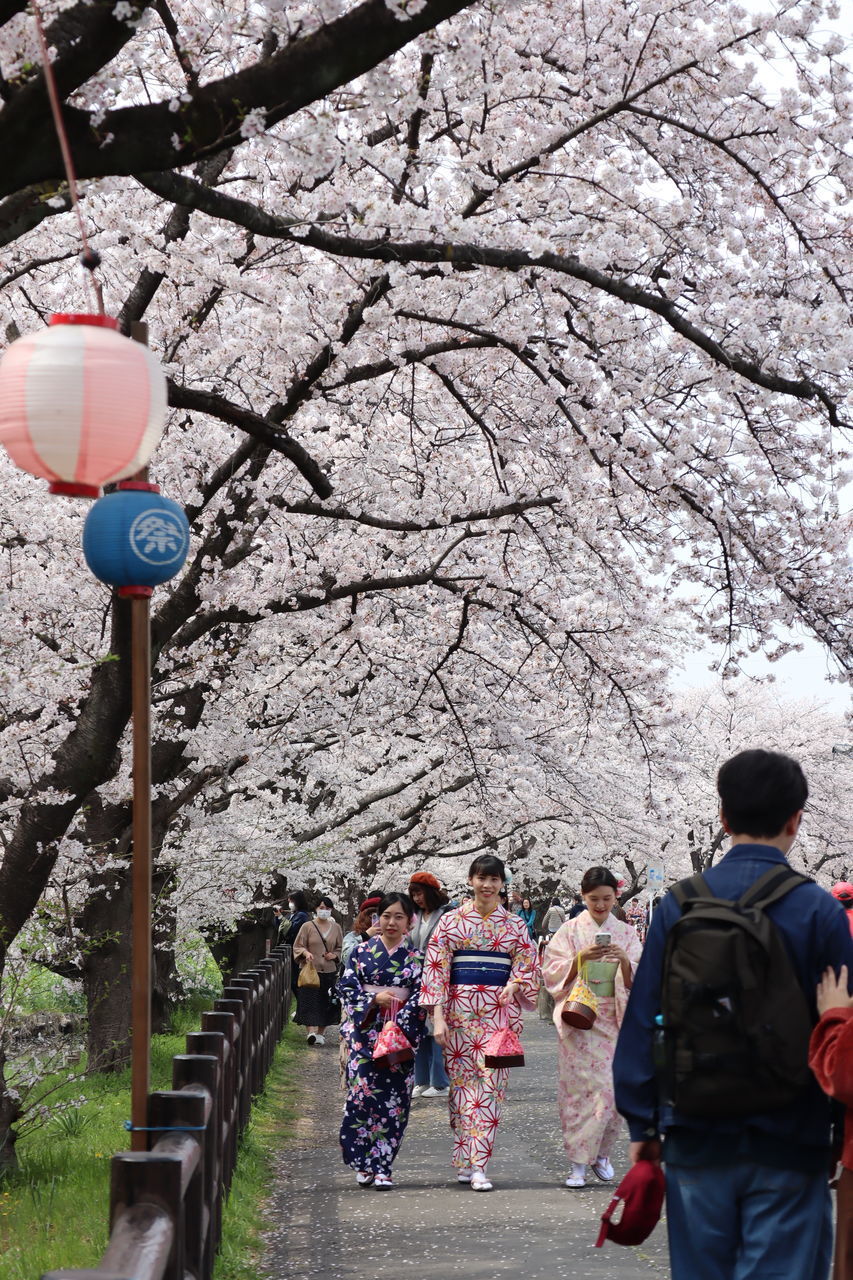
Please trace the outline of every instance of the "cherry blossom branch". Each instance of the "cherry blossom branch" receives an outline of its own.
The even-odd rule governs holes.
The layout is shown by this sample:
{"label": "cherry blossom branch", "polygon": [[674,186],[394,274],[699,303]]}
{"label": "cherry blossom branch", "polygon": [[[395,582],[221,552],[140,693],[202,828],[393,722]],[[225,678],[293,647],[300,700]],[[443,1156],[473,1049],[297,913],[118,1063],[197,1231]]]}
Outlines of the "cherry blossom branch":
{"label": "cherry blossom branch", "polygon": [[448,517],[444,520],[419,521],[394,519],[390,517],[378,516],[366,511],[353,511],[345,507],[324,505],[308,500],[292,501],[273,494],[270,504],[288,513],[314,516],[337,521],[353,522],[370,527],[403,532],[425,532],[445,530],[454,526],[471,524],[486,520],[493,521],[541,508],[554,508],[561,500],[556,496],[543,495],[502,504],[491,507],[462,512]]}
{"label": "cherry blossom branch", "polygon": [[[697,68],[701,63],[702,59],[691,59],[661,73],[631,93],[626,91],[623,97],[580,122],[571,129],[563,131],[535,153],[520,160],[496,174],[490,189],[478,191],[462,209],[462,218],[469,218],[491,199],[495,191],[508,182],[525,174],[538,165],[544,156],[551,155],[585,133],[628,109],[640,98],[686,72]],[[715,52],[719,53],[754,37],[758,32],[757,28],[744,33],[719,47]]]}
{"label": "cherry blossom branch", "polygon": [[[457,581],[437,575],[440,566],[460,543],[466,540],[485,536],[482,532],[467,530],[444,549],[431,565],[422,570],[404,574],[371,577],[330,586],[321,596],[295,591],[289,594],[286,599],[267,601],[263,608],[269,614],[304,612],[346,599],[354,601],[361,595],[374,594],[432,584],[440,588],[457,589]],[[174,648],[181,649],[193,643],[213,627],[223,624],[244,625],[256,622],[260,615],[258,611],[242,609],[236,605],[194,616],[174,636],[172,642]]]}
{"label": "cherry blossom branch", "polygon": [[336,256],[388,263],[445,263],[476,268],[494,268],[515,272],[536,267],[573,278],[626,303],[658,315],[675,332],[708,355],[718,365],[760,387],[801,400],[821,402],[833,426],[842,426],[836,403],[824,388],[810,379],[796,379],[768,371],[761,364],[727,349],[722,343],[689,319],[674,300],[584,263],[574,255],[550,252],[532,253],[522,249],[440,241],[394,241],[387,239],[367,239],[336,234],[316,226],[296,235],[292,220],[271,215],[246,201],[208,190],[180,174],[142,174],[142,184],[166,198],[191,205],[215,217],[233,222],[266,237],[290,240]]}

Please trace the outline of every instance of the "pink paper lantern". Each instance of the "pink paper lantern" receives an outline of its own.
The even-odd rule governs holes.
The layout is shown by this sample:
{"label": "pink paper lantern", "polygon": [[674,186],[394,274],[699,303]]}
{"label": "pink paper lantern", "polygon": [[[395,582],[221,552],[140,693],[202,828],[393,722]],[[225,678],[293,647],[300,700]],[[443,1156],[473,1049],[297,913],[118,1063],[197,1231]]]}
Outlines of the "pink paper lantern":
{"label": "pink paper lantern", "polygon": [[146,465],[163,432],[167,410],[166,378],[160,363],[147,347],[118,333],[116,320],[101,315],[55,314],[47,328],[14,341],[0,361],[0,439],[18,468],[51,481],[50,492],[97,498],[101,486],[133,475]]}

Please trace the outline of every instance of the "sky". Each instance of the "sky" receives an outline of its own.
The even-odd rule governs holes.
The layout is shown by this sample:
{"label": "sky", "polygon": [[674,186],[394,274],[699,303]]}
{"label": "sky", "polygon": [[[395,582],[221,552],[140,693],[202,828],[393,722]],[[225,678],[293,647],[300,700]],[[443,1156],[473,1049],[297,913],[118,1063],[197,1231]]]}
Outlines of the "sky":
{"label": "sky", "polygon": [[[826,678],[832,666],[822,646],[815,640],[799,636],[803,649],[771,664],[761,655],[756,655],[743,665],[748,674],[761,678],[775,676],[773,688],[782,696],[799,699],[820,699],[828,708],[840,715],[850,714],[853,709],[853,689],[849,685],[831,682]],[[709,668],[717,655],[713,649],[705,649],[688,656],[684,661],[682,671],[673,674],[673,685],[677,689],[715,686],[720,678]],[[853,740],[852,727],[848,740]]]}

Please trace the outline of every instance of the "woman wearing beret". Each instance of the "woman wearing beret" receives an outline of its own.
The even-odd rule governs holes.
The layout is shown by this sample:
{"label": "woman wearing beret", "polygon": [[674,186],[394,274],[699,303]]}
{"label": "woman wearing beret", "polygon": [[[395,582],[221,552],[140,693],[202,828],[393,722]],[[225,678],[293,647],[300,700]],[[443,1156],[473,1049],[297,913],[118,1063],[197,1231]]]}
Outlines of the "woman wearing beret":
{"label": "woman wearing beret", "polygon": [[[442,916],[451,909],[447,895],[443,892],[439,879],[427,872],[417,872],[410,878],[409,895],[418,910],[410,934],[413,947],[423,955]],[[415,1065],[413,1097],[421,1096],[426,1098],[445,1097],[449,1092],[449,1081],[444,1064],[443,1048],[434,1040],[432,1020],[427,1021],[427,1033],[422,1037],[416,1054]]]}
{"label": "woman wearing beret", "polygon": [[357,915],[349,932],[344,936],[342,952],[342,966],[345,967],[352,952],[360,942],[367,941],[371,938],[377,936],[380,931],[378,921],[378,907],[384,895],[384,891],[372,890],[368,896],[360,903]]}

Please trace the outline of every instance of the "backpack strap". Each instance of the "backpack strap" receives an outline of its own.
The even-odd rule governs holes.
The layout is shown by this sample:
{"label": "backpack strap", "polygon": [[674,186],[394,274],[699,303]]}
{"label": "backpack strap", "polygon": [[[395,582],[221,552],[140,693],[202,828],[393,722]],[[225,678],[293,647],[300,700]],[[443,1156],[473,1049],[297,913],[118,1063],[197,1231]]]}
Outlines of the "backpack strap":
{"label": "backpack strap", "polygon": [[763,910],[779,900],[800,884],[812,882],[810,877],[796,871],[787,864],[773,867],[761,876],[739,899],[737,905],[743,909],[757,907]]}
{"label": "backpack strap", "polygon": [[682,913],[688,901],[695,898],[704,897],[714,897],[702,874],[698,873],[691,877],[678,882],[672,887],[671,891]]}

